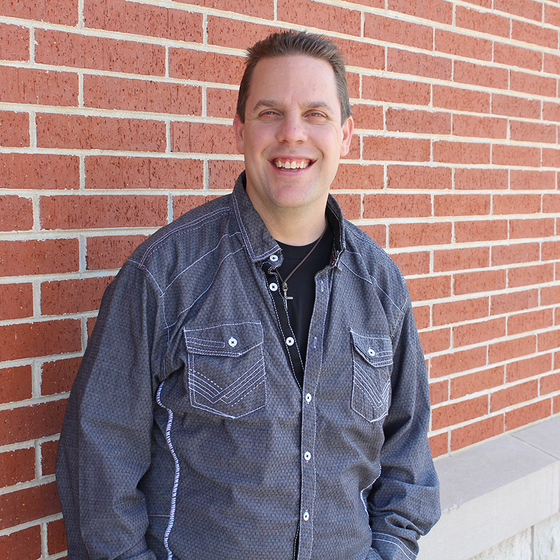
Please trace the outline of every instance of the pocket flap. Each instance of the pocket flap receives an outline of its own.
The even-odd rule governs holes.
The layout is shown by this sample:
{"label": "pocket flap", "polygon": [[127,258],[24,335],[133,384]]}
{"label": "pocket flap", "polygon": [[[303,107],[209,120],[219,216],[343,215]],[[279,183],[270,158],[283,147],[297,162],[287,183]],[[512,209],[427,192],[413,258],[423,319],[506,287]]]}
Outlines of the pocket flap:
{"label": "pocket flap", "polygon": [[198,329],[183,329],[186,344],[188,352],[195,354],[236,357],[240,356],[246,353],[250,350],[263,343],[263,334],[262,327],[260,322],[247,322],[243,323],[224,324]]}
{"label": "pocket flap", "polygon": [[391,340],[389,337],[381,335],[364,335],[351,331],[354,347],[367,363],[374,367],[379,367],[392,364],[393,360],[393,350]]}

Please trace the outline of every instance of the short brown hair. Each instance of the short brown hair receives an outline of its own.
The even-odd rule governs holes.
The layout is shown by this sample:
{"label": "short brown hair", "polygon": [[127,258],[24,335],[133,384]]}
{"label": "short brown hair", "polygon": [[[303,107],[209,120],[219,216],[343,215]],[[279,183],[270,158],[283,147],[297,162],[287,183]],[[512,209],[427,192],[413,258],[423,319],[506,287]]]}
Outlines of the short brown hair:
{"label": "short brown hair", "polygon": [[258,42],[247,50],[247,57],[245,70],[240,85],[236,111],[242,123],[245,121],[245,113],[246,103],[249,96],[250,88],[253,72],[260,59],[291,55],[304,55],[323,60],[330,64],[334,72],[336,81],[338,97],[341,105],[341,122],[343,123],[352,115],[350,106],[345,64],[339,48],[330,40],[322,36],[301,32],[288,31],[272,34]]}

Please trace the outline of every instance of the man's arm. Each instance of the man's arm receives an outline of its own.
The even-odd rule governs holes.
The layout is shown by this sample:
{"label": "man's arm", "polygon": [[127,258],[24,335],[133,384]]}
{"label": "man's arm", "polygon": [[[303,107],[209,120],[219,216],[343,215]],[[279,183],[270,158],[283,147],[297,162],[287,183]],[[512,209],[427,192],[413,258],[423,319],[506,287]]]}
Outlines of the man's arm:
{"label": "man's arm", "polygon": [[98,318],[70,396],[59,444],[56,475],[68,541],[69,559],[104,558],[155,560],[155,555],[148,550],[144,536],[149,523],[144,497],[136,486],[151,464],[152,394],[151,361],[155,305],[153,291],[134,264],[127,263],[105,293]]}
{"label": "man's arm", "polygon": [[394,351],[392,381],[392,399],[388,415],[384,421],[385,442],[381,451],[381,474],[369,495],[368,504],[373,535],[372,548],[367,560],[413,560],[418,552],[417,539],[428,532],[440,517],[439,486],[428,443],[427,434],[430,416],[428,383],[424,359],[410,304],[408,305],[399,331],[394,338]]}

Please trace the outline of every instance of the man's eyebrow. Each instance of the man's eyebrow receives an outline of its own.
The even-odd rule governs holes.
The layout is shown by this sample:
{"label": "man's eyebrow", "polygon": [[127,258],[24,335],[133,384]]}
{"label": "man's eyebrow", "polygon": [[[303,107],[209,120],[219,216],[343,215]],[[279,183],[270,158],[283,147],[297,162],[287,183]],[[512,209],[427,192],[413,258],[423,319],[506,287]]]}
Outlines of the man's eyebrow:
{"label": "man's eyebrow", "polygon": [[[327,102],[319,99],[320,100],[315,100],[309,101],[303,104],[302,108],[306,110],[315,109],[323,109],[331,113],[336,113],[335,109]],[[253,109],[256,110],[261,107],[273,108],[274,107],[280,107],[281,109],[282,103],[272,99],[260,99],[256,104]]]}

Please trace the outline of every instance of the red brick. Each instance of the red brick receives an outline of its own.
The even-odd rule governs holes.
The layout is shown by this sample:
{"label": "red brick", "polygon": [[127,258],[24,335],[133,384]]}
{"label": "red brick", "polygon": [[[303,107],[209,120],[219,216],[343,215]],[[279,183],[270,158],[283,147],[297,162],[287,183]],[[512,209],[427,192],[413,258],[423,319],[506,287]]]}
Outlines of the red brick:
{"label": "red brick", "polygon": [[542,151],[542,167],[558,167],[560,162],[560,150],[551,149],[543,148]]}
{"label": "red brick", "polygon": [[79,189],[79,157],[59,155],[25,154],[0,154],[0,171],[3,187],[7,189],[24,189],[35,190],[46,189],[50,190],[59,189]]}
{"label": "red brick", "polygon": [[45,362],[42,367],[41,384],[41,395],[52,395],[70,391],[73,382],[80,364],[82,358],[70,358],[68,359],[63,359],[50,362]]}
{"label": "red brick", "polygon": [[413,251],[415,252],[405,253],[400,252],[391,255],[392,258],[404,275],[416,275],[429,273],[430,261],[430,256],[429,252],[423,252]]}
{"label": "red brick", "polygon": [[556,187],[556,172],[552,171],[511,169],[510,172],[510,188],[513,190],[554,190]]}
{"label": "red brick", "polygon": [[35,449],[32,447],[19,450],[0,453],[0,487],[11,486],[18,483],[30,481],[35,478]]}
{"label": "red brick", "polygon": [[53,515],[60,511],[60,507],[55,482],[20,490],[8,494],[0,495],[0,510],[4,513],[0,520],[0,529],[11,527]]}
{"label": "red brick", "polygon": [[553,310],[549,309],[544,309],[518,314],[508,317],[507,324],[507,334],[510,336],[552,327],[553,325]]}
{"label": "red brick", "polygon": [[558,31],[554,29],[548,28],[540,24],[537,25],[526,22],[512,19],[511,38],[514,40],[536,45],[551,49],[558,49]]}
{"label": "red brick", "polygon": [[553,97],[556,97],[557,85],[557,79],[540,76],[532,74],[512,71],[510,74],[510,90],[517,91],[534,95]]}
{"label": "red brick", "polygon": [[274,15],[274,4],[269,0],[255,0],[249,3],[241,2],[237,3],[232,3],[231,0],[177,0],[183,3],[202,6],[215,9],[243,14],[268,19],[273,19]]}
{"label": "red brick", "polygon": [[536,289],[493,295],[491,297],[491,314],[497,315],[530,309],[538,306],[538,292]]}
{"label": "red brick", "polygon": [[55,474],[56,458],[57,451],[58,447],[58,439],[55,440],[42,442],[41,445],[41,475],[46,476]]}
{"label": "red brick", "polygon": [[485,66],[464,61],[456,60],[453,67],[453,81],[457,83],[462,83],[499,89],[508,89],[509,81],[509,71],[505,68],[500,68],[489,66]]}
{"label": "red brick", "polygon": [[559,56],[544,52],[544,57],[543,70],[545,73],[556,74],[560,74],[560,56]]}
{"label": "red brick", "polygon": [[413,312],[416,324],[418,329],[428,329],[431,325],[431,305],[414,305]]}
{"label": "red brick", "polygon": [[228,55],[210,52],[206,52],[189,49],[169,48],[169,76],[173,78],[185,79],[226,84],[239,85],[242,76],[244,60],[241,56]]}
{"label": "red brick", "polygon": [[501,414],[471,423],[463,427],[451,431],[451,451],[455,451],[502,434],[504,431],[504,416]]}
{"label": "red brick", "polygon": [[450,382],[450,399],[456,399],[479,392],[486,391],[504,384],[505,374],[504,365],[491,368],[453,378]]}
{"label": "red brick", "polygon": [[12,532],[6,535],[0,537],[0,555],[6,560],[20,560],[24,558],[31,560],[39,559],[41,556],[41,525],[35,525],[24,529]]}
{"label": "red brick", "polygon": [[552,263],[550,264],[527,266],[516,268],[510,268],[508,272],[508,287],[517,287],[552,282],[554,279],[554,267]]}
{"label": "red brick", "polygon": [[537,2],[533,0],[494,0],[494,10],[509,13],[525,18],[534,20],[539,22],[542,21],[542,2]]}
{"label": "red brick", "polygon": [[490,345],[488,349],[488,358],[490,364],[498,362],[511,360],[515,358],[523,357],[533,353],[536,351],[536,336],[532,335],[525,337],[501,341]]}
{"label": "red brick", "polygon": [[98,309],[105,289],[111,280],[111,277],[96,277],[90,278],[71,280],[61,280],[42,283],[41,288],[41,307],[42,315],[60,315],[70,313],[77,313],[89,311],[93,311]]}
{"label": "red brick", "polygon": [[375,225],[360,225],[359,228],[363,231],[373,240],[382,247],[386,249],[386,226],[381,224],[377,224]]}
{"label": "red brick", "polygon": [[540,352],[548,350],[555,350],[560,348],[560,330],[546,331],[548,332],[539,333],[537,336],[538,347],[538,351]]}
{"label": "red brick", "polygon": [[442,433],[435,436],[430,436],[429,441],[430,449],[433,457],[435,458],[444,455],[448,453],[448,433]]}
{"label": "red brick", "polygon": [[491,266],[500,266],[509,265],[515,263],[525,263],[539,261],[540,259],[540,248],[538,243],[523,243],[519,244],[496,245],[491,248]]}
{"label": "red brick", "polygon": [[363,138],[363,158],[372,161],[392,161],[415,162],[426,162],[430,160],[430,141],[426,139],[379,136],[368,136]]}
{"label": "red brick", "polygon": [[490,214],[490,195],[438,194],[434,196],[434,216],[478,216]]}
{"label": "red brick", "polygon": [[470,115],[458,114],[453,116],[453,135],[457,136],[478,137],[482,138],[507,139],[508,125],[507,120],[503,118],[481,117]]}
{"label": "red brick", "polygon": [[383,108],[377,105],[365,104],[352,104],[352,112],[355,125],[355,130],[365,129],[366,130],[383,130]]}
{"label": "red brick", "polygon": [[30,36],[29,29],[13,25],[0,24],[0,59],[4,60],[25,61],[29,61],[29,46]]}
{"label": "red brick", "polygon": [[90,117],[74,115],[52,114],[41,114],[36,117],[37,125],[37,143],[39,147],[52,148],[116,150],[163,152],[166,146],[166,127],[164,122],[138,119],[126,119],[107,117]]}
{"label": "red brick", "polygon": [[488,61],[492,61],[492,42],[485,39],[474,37],[459,33],[439,29],[435,28],[435,50],[449,54],[477,60]]}
{"label": "red brick", "polygon": [[452,110],[464,111],[480,113],[490,113],[490,94],[485,92],[475,91],[468,89],[447,86],[433,85],[433,103],[434,107],[441,107]]}
{"label": "red brick", "polygon": [[79,247],[77,239],[54,239],[41,241],[37,240],[21,241],[0,241],[0,276],[15,276],[37,274],[53,274],[77,271],[79,266]]}
{"label": "red brick", "polygon": [[418,189],[450,189],[452,186],[452,172],[451,168],[441,167],[414,166],[402,165],[389,165],[387,168],[387,185],[389,189],[403,189],[407,188]]}
{"label": "red brick", "polygon": [[516,214],[533,214],[540,213],[541,209],[541,195],[516,194],[493,195],[493,212],[495,215]]}
{"label": "red brick", "polygon": [[378,76],[363,76],[362,94],[364,99],[368,99],[377,102],[406,103],[413,105],[422,105],[426,106],[430,103],[431,91],[430,85],[413,81],[409,81],[386,78]]}
{"label": "red brick", "polygon": [[113,236],[89,237],[87,240],[87,249],[86,258],[88,270],[114,269],[120,268],[138,245],[147,238],[145,236],[138,235],[134,236]]}
{"label": "red brick", "polygon": [[535,71],[541,71],[543,64],[543,54],[537,50],[533,50],[513,45],[496,42],[494,45],[494,62],[512,67],[517,67],[529,69]]}
{"label": "red brick", "polygon": [[471,169],[467,168],[463,169],[459,168],[454,172],[455,188],[459,190],[500,190],[508,188],[508,171],[499,169]]}
{"label": "red brick", "polygon": [[434,79],[451,80],[452,74],[452,62],[449,58],[418,52],[403,50],[395,48],[387,48],[387,71],[396,73],[433,78]]}
{"label": "red brick", "polygon": [[466,299],[449,302],[435,303],[433,307],[433,322],[435,326],[439,326],[466,321],[471,321],[488,317],[489,313],[489,297],[476,298]]}
{"label": "red brick", "polygon": [[406,132],[414,132],[422,134],[451,134],[451,115],[448,113],[390,108],[387,108],[386,117],[387,130],[391,131]]}
{"label": "red brick", "polygon": [[86,188],[115,189],[203,189],[203,161],[196,160],[161,158],[95,156],[85,158]]}
{"label": "red brick", "polygon": [[202,92],[200,87],[196,86],[166,82],[129,79],[92,75],[85,75],[84,80],[84,106],[89,107],[96,107],[106,109],[114,109],[188,115],[202,115]]}
{"label": "red brick", "polygon": [[469,30],[506,38],[510,37],[510,19],[494,13],[472,9],[468,7],[456,6],[455,10],[455,25],[460,28],[470,29]]}
{"label": "red brick", "polygon": [[29,115],[26,113],[21,113],[6,111],[0,111],[0,146],[9,147],[30,146],[29,123]]}
{"label": "red brick", "polygon": [[514,121],[510,121],[510,138],[513,140],[528,142],[549,143],[555,144],[557,139],[557,126],[537,123]]}
{"label": "red brick", "polygon": [[[333,38],[333,42],[338,45],[348,66],[354,66],[371,70],[376,69],[380,70],[385,68],[385,48],[381,46],[363,42],[360,40]],[[350,93],[350,97],[360,97],[359,92],[359,74],[349,73],[347,77]],[[353,95],[353,81],[357,81],[357,87]]]}
{"label": "red brick", "polygon": [[413,302],[437,299],[448,297],[451,295],[451,276],[438,276],[436,277],[430,277],[410,279],[407,280],[408,288]]}
{"label": "red brick", "polygon": [[323,3],[319,4],[310,0],[277,0],[277,17],[279,21],[308,26],[312,20],[313,26],[323,30],[333,31],[349,35],[361,36],[361,13],[357,10],[353,10]]}
{"label": "red brick", "polygon": [[238,153],[235,146],[233,128],[229,125],[212,124],[204,123],[177,122],[171,122],[171,144],[173,152],[193,153],[224,154],[235,154]]}
{"label": "red brick", "polygon": [[[227,161],[221,160],[212,160],[208,162],[208,180],[210,189],[225,189],[229,190],[233,188],[234,183],[238,176],[244,169],[244,162],[232,160]],[[341,167],[344,166],[339,166],[339,174]]]}
{"label": "red brick", "polygon": [[434,357],[430,359],[430,366],[431,378],[441,377],[468,370],[481,367],[486,365],[486,346],[465,350],[455,350],[451,353]]}
{"label": "red brick", "polygon": [[176,40],[203,43],[203,14],[144,4],[127,2],[123,0],[99,0],[84,2],[84,22],[86,27],[137,35],[144,35]]}
{"label": "red brick", "polygon": [[346,219],[353,220],[358,220],[361,216],[361,195],[357,194],[345,194],[333,192],[335,198],[340,206]]}
{"label": "red brick", "polygon": [[560,241],[552,241],[548,242],[542,242],[542,252],[541,257],[542,261],[551,260],[560,260]]}
{"label": "red brick", "polygon": [[513,117],[540,119],[541,109],[541,101],[524,97],[519,97],[497,94],[492,94],[492,113],[496,115],[501,115]]}
{"label": "red brick", "polygon": [[542,395],[547,395],[547,394],[560,391],[560,373],[556,373],[551,375],[545,376],[540,379],[540,387],[539,394]]}
{"label": "red brick", "polygon": [[521,408],[519,408],[505,413],[505,420],[506,430],[513,430],[548,417],[552,414],[552,403],[550,398],[545,400],[533,403]]}
{"label": "red brick", "polygon": [[560,303],[560,285],[554,285],[556,286],[544,287],[541,288],[541,305],[554,305]]}
{"label": "red brick", "polygon": [[22,2],[19,0],[3,0],[2,5],[2,15],[14,17],[67,25],[76,25],[78,22],[78,4],[73,0],[43,0],[31,2]]}
{"label": "red brick", "polygon": [[388,0],[387,9],[391,11],[395,11],[436,22],[452,25],[452,20],[453,6],[447,2],[440,0],[426,0],[422,2],[410,2],[406,0]]}
{"label": "red brick", "polygon": [[26,68],[6,67],[0,67],[0,101],[15,103],[63,106],[78,106],[78,76],[74,73],[59,71],[46,71]]}
{"label": "red brick", "polygon": [[112,195],[78,196],[64,196],[42,197],[40,203],[41,227],[46,230],[59,229],[73,229],[123,227],[151,227],[162,226],[167,223],[167,198],[163,196],[123,195]]}
{"label": "red brick", "polygon": [[384,179],[383,166],[375,165],[348,164],[344,163],[339,166],[337,174],[331,186],[331,190],[342,189],[366,189],[371,190],[382,189],[384,185]]}
{"label": "red brick", "polygon": [[454,274],[454,295],[476,294],[475,293],[492,291],[506,288],[506,272],[503,270],[486,270],[482,271]]}
{"label": "red brick", "polygon": [[206,91],[206,115],[213,117],[224,117],[231,118],[236,114],[237,96],[238,91],[234,90],[221,88],[212,88],[208,87]]}
{"label": "red brick", "polygon": [[511,145],[496,145],[492,145],[492,163],[495,165],[518,166],[533,167],[540,167],[541,152],[539,148],[532,148],[523,146]]}
{"label": "red brick", "polygon": [[467,164],[490,164],[490,159],[491,148],[490,144],[474,142],[467,142],[447,141],[433,141],[433,157],[434,161],[444,163]]}
{"label": "red brick", "polygon": [[431,216],[431,199],[429,195],[419,194],[420,195],[398,194],[383,194],[366,195],[364,197],[364,218],[368,219],[375,218],[389,218],[394,217],[398,218],[427,216]]}
{"label": "red brick", "polygon": [[389,224],[389,244],[390,248],[414,247],[424,246],[443,245],[451,243],[452,237],[452,227],[450,223],[436,222],[428,223]]}
{"label": "red brick", "polygon": [[81,351],[80,321],[72,319],[58,321],[49,321],[27,324],[19,324],[0,326],[0,354],[4,360],[14,360],[18,359],[52,355],[68,352]]}
{"label": "red brick", "polygon": [[510,219],[510,239],[549,237],[554,236],[554,219]]}
{"label": "red brick", "polygon": [[31,398],[32,396],[32,373],[31,366],[17,366],[0,369],[0,403],[16,402]]}
{"label": "red brick", "polygon": [[506,335],[506,322],[504,318],[497,318],[464,325],[455,326],[453,329],[454,347],[468,346],[483,343]]}
{"label": "red brick", "polygon": [[543,197],[543,205],[542,209],[543,213],[551,213],[556,214],[560,213],[560,195],[554,194],[546,195],[546,193]]}
{"label": "red brick", "polygon": [[438,382],[430,383],[429,390],[430,388],[430,402],[431,406],[433,406],[449,400],[449,380],[444,380]]}
{"label": "red brick", "polygon": [[518,381],[525,378],[534,377],[551,371],[552,363],[551,356],[550,354],[546,354],[524,359],[519,359],[506,365],[506,380],[508,383]]}
{"label": "red brick", "polygon": [[401,18],[393,18],[365,12],[364,25],[364,36],[379,41],[401,45],[407,45],[430,51],[433,49],[433,29],[430,27],[410,22],[403,21]]}
{"label": "red brick", "polygon": [[205,203],[215,199],[218,195],[191,195],[189,196],[177,196],[173,197],[173,219],[175,219],[189,211]]}
{"label": "red brick", "polygon": [[484,395],[467,400],[441,406],[432,410],[432,429],[436,430],[448,427],[453,425],[482,417],[488,413],[488,397]]}
{"label": "red brick", "polygon": [[560,28],[560,7],[553,6],[546,4],[544,6],[544,23],[547,23]]}
{"label": "red brick", "polygon": [[250,22],[208,15],[207,30],[208,40],[208,44],[217,45],[230,48],[245,49],[249,46],[264,38],[277,29],[271,25],[262,25]]}
{"label": "red brick", "polygon": [[16,195],[0,195],[0,231],[21,231],[33,229],[33,209],[32,200],[28,198],[20,197]]}
{"label": "red brick", "polygon": [[419,334],[422,347],[425,355],[429,355],[433,353],[440,352],[447,350],[451,347],[451,329],[447,328],[434,330],[424,331]]}
{"label": "red brick", "polygon": [[64,523],[62,519],[60,519],[48,523],[47,528],[47,542],[49,554],[57,554],[67,550],[67,541],[64,527]]}
{"label": "red brick", "polygon": [[489,241],[506,240],[508,237],[508,224],[507,220],[499,220],[494,219],[490,220],[464,221],[459,221],[455,223],[455,241],[459,243],[470,243],[478,241]]}
{"label": "red brick", "polygon": [[39,63],[61,66],[92,69],[117,72],[154,75],[159,76],[165,75],[165,47],[153,44],[82,35],[52,30],[35,29],[35,60]]}
{"label": "red brick", "polygon": [[5,320],[29,317],[33,315],[33,288],[31,284],[0,284],[0,301],[2,301],[2,306],[0,306],[0,320]]}

